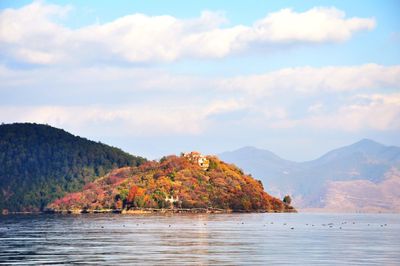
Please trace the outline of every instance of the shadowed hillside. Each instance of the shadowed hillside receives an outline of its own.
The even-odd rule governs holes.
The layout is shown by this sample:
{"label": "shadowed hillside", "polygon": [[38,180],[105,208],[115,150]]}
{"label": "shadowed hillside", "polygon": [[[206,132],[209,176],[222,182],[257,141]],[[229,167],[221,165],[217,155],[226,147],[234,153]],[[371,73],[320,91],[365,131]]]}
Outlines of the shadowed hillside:
{"label": "shadowed hillside", "polygon": [[4,124],[0,126],[0,209],[7,209],[11,211],[37,211],[42,209],[50,202],[57,198],[61,197],[67,192],[76,191],[80,189],[87,183],[94,180],[97,176],[102,176],[112,169],[124,166],[135,166],[141,164],[145,159],[130,155],[116,148],[75,136],[63,130],[40,124],[18,123],[14,124]]}

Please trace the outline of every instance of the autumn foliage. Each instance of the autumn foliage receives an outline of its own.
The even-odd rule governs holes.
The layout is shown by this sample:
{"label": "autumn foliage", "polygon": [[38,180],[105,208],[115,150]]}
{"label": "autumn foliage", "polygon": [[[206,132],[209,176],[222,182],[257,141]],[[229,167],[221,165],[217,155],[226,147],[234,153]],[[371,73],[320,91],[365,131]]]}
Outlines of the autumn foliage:
{"label": "autumn foliage", "polygon": [[[137,167],[127,167],[118,169],[88,185],[81,192],[70,194],[53,202],[49,207],[56,210],[87,209],[91,210],[102,209],[163,208],[209,208],[228,209],[236,211],[289,211],[294,209],[278,199],[271,196],[265,192],[261,182],[245,174],[236,166],[222,162],[217,157],[206,156],[210,163],[208,170],[203,170],[198,164],[191,162],[184,157],[168,156],[158,162],[154,161],[147,162]],[[166,199],[171,197],[178,199],[171,203]]]}

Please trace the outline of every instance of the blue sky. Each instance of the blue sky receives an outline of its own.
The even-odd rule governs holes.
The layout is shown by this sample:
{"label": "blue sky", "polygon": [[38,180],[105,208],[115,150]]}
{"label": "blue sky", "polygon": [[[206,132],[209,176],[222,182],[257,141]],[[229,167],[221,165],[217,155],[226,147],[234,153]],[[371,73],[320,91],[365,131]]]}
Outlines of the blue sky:
{"label": "blue sky", "polygon": [[183,151],[197,150],[213,154],[250,145],[270,150],[285,158],[301,161],[316,158],[330,149],[351,143],[363,138],[370,138],[389,145],[400,145],[400,36],[399,1],[245,1],[199,1],[189,4],[176,1],[0,1],[0,121],[6,123],[27,121],[49,124],[82,136],[120,147],[128,152],[154,158]]}

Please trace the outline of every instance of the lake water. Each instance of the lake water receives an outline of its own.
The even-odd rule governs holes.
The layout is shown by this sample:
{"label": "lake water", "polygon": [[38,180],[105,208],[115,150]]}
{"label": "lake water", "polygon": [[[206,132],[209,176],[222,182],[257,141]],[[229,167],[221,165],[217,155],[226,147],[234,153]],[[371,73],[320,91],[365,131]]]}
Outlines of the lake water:
{"label": "lake water", "polygon": [[120,265],[124,264],[153,265],[287,265],[400,265],[400,215],[392,214],[299,214],[240,214],[188,215],[144,215],[136,216],[112,214],[62,215],[20,215],[0,216],[0,264],[65,264]]}

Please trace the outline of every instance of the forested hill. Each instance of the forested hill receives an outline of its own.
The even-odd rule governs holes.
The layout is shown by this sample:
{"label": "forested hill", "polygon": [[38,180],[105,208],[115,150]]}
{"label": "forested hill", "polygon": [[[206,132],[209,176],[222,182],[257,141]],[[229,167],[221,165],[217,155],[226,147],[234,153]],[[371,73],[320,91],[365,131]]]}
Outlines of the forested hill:
{"label": "forested hill", "polygon": [[117,148],[75,136],[63,130],[46,125],[26,123],[17,123],[0,125],[0,211],[6,209],[10,211],[37,211],[43,209],[49,202],[61,197],[66,193],[81,190],[86,183],[93,181],[97,177],[102,176],[112,169],[127,166],[136,166],[141,164],[145,159],[133,156]]}
{"label": "forested hill", "polygon": [[49,205],[49,209],[55,211],[88,212],[106,210],[112,210],[129,211],[133,209],[144,209],[148,208],[161,210],[176,207],[180,209],[219,209],[237,211],[258,211],[291,212],[295,211],[289,204],[271,196],[265,192],[262,183],[245,174],[236,166],[224,163],[214,156],[200,157],[187,157],[183,155],[179,157],[175,156],[164,157],[159,162],[153,161],[146,162],[138,167],[126,167],[114,170],[107,175],[85,186],[81,192],[71,193]]}

